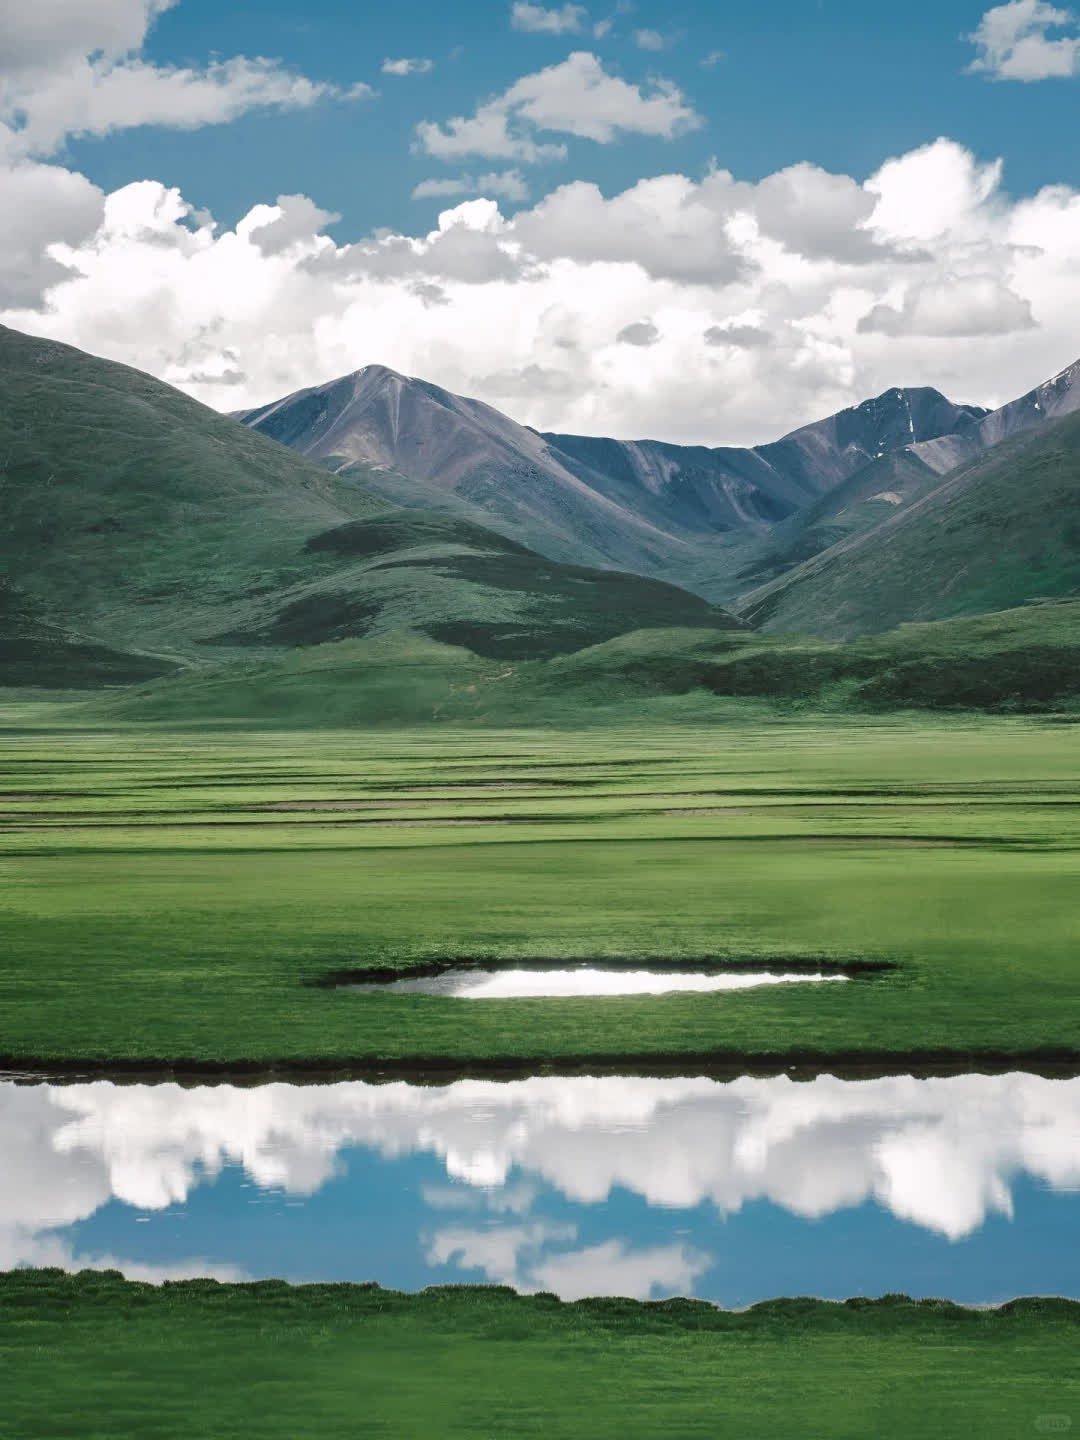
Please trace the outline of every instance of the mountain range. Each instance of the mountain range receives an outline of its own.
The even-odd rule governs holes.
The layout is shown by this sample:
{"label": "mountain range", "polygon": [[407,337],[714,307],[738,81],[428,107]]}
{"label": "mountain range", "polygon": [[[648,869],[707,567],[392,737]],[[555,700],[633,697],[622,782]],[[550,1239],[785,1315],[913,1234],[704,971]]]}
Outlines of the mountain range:
{"label": "mountain range", "polygon": [[235,414],[244,424],[343,475],[358,463],[366,467],[363,483],[394,503],[440,509],[486,524],[557,559],[592,565],[616,565],[690,585],[712,598],[719,598],[735,547],[726,542],[760,537],[877,457],[917,442],[967,433],[988,413],[976,406],[955,405],[933,389],[894,390],[765,445],[751,449],[690,447],[649,440],[633,442],[536,432],[484,404],[374,364],[328,384],[303,390],[269,405]]}
{"label": "mountain range", "polygon": [[996,412],[952,403],[933,389],[896,389],[755,449],[693,447],[536,433],[483,404],[375,366],[230,418],[137,371],[0,326],[0,685],[125,688],[124,713],[336,715],[345,723],[452,714],[520,719],[585,707],[699,693],[814,703],[1052,705],[1080,688],[1080,514],[1080,363]]}
{"label": "mountain range", "polygon": [[8,683],[33,683],[48,650],[48,674],[56,674],[67,646],[67,684],[93,683],[104,665],[119,676],[266,653],[398,629],[414,629],[441,640],[470,643],[478,653],[511,657],[558,654],[649,624],[739,628],[740,622],[694,593],[642,576],[558,564],[497,533],[449,515],[393,507],[364,485],[365,466],[335,474],[144,374],[0,327],[0,628]]}
{"label": "mountain range", "polygon": [[[903,475],[897,462],[857,477],[863,490],[889,483],[899,499],[892,515],[850,533],[742,598],[739,609],[754,623],[775,630],[809,630],[822,637],[837,638],[890,629],[902,623],[1009,609],[1039,600],[1080,594],[1080,363],[1046,387],[1059,401],[1056,413],[979,450],[965,447],[969,458],[928,481],[924,460],[916,454],[902,457]],[[863,507],[876,502],[859,498]]]}
{"label": "mountain range", "polygon": [[895,389],[755,449],[706,448],[534,432],[485,405],[375,366],[236,417],[342,474],[361,461],[377,468],[366,482],[398,503],[458,509],[553,556],[602,564],[620,563],[665,578],[733,608],[756,625],[844,638],[911,620],[972,613],[1075,592],[1080,582],[1072,507],[1077,493],[1074,432],[1066,422],[1080,407],[1080,362],[996,411],[952,403],[933,388]]}
{"label": "mountain range", "polygon": [[935,490],[945,478],[986,451],[1014,438],[1041,430],[1045,423],[1067,416],[1080,407],[1080,361],[1049,381],[954,433],[905,446],[882,455],[824,494],[819,500],[776,528],[763,548],[739,578],[745,582],[769,581],[834,545],[875,527]]}

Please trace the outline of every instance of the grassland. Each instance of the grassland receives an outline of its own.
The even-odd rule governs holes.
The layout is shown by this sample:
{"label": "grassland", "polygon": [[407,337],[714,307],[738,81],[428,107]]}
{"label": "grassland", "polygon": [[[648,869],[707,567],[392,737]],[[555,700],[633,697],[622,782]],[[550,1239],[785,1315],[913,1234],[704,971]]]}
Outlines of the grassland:
{"label": "grassland", "polygon": [[1020,1301],[997,1312],[968,1312],[944,1303],[775,1301],[735,1315],[696,1302],[585,1301],[571,1304],[484,1287],[438,1289],[410,1297],[369,1287],[182,1282],[158,1288],[125,1283],[116,1275],[17,1272],[0,1278],[0,1361],[5,1375],[4,1424],[11,1436],[109,1440],[138,1433],[142,1440],[226,1440],[258,1434],[268,1440],[365,1436],[491,1437],[540,1435],[574,1440],[733,1437],[756,1440],[784,1437],[981,1437],[986,1440],[1036,1433],[1080,1408],[1075,1362],[1079,1306],[1065,1302]]}
{"label": "grassland", "polygon": [[[832,723],[767,720],[585,732],[331,731],[77,728],[78,709],[23,704],[9,707],[0,747],[0,928],[0,1055],[7,1066],[70,1064],[387,1067],[690,1065],[1080,1063],[1080,996],[1075,895],[1080,881],[1080,784],[1075,727],[1046,720]],[[556,959],[874,962],[897,967],[844,985],[723,996],[474,1003],[321,988],[328,973],[463,958]]]}

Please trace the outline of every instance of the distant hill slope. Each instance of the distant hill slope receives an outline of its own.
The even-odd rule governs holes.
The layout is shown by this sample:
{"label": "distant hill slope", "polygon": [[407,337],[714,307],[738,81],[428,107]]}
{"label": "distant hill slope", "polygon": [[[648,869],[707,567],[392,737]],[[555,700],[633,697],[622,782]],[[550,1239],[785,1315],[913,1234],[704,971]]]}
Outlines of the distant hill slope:
{"label": "distant hill slope", "polygon": [[755,703],[771,711],[796,709],[853,714],[911,708],[1035,713],[1080,707],[1080,600],[928,625],[915,625],[843,645],[801,638],[704,629],[642,629],[568,655],[509,664],[403,632],[297,650],[283,657],[227,664],[132,688],[94,706],[103,719],[214,722],[223,720],[290,726],[393,725],[431,722],[574,727],[625,721],[716,720],[726,702]]}
{"label": "distant hill slope", "polygon": [[306,540],[302,556],[313,570],[309,578],[269,597],[258,618],[211,637],[223,646],[308,646],[405,627],[488,658],[513,659],[544,657],[572,651],[643,626],[668,625],[742,630],[746,624],[695,595],[666,583],[623,572],[559,564],[489,530],[447,516],[398,509],[321,533]]}
{"label": "distant hill slope", "polygon": [[740,608],[749,620],[768,629],[806,632],[837,639],[889,629],[905,621],[938,619],[1007,609],[1041,597],[1080,595],[1080,410],[1016,434],[948,473],[931,491],[871,529],[843,541],[747,595]]}
{"label": "distant hill slope", "polygon": [[592,701],[625,699],[630,695],[658,697],[702,691],[717,697],[765,700],[832,710],[971,709],[1024,713],[1074,707],[1080,702],[1080,604],[1079,600],[1030,606],[974,617],[911,626],[841,644],[787,635],[638,632],[548,663],[543,670],[544,689],[591,696]]}
{"label": "distant hill slope", "polygon": [[740,575],[744,589],[767,582],[813,557],[839,541],[873,528],[893,513],[912,504],[937,487],[945,475],[1003,441],[1039,429],[1042,425],[1080,410],[1080,361],[1051,379],[972,424],[957,428],[953,433],[903,446],[874,459],[826,492],[818,500],[776,527],[759,549],[746,560]]}
{"label": "distant hill slope", "polygon": [[365,482],[396,503],[441,508],[484,523],[555,558],[591,564],[620,565],[694,584],[703,593],[715,593],[729,564],[729,547],[717,547],[717,537],[754,536],[797,511],[875,457],[918,441],[971,429],[986,412],[974,406],[955,406],[933,389],[895,390],[757,449],[689,447],[654,441],[629,442],[534,432],[490,407],[376,365],[236,416],[246,424],[343,473],[350,461],[379,467]]}
{"label": "distant hill slope", "polygon": [[136,370],[0,327],[0,576],[45,620],[123,647],[189,654],[198,635],[231,608],[243,608],[257,588],[283,582],[305,537],[381,508],[354,480],[342,480]]}
{"label": "distant hill slope", "polygon": [[557,565],[492,532],[449,516],[393,511],[363,488],[364,468],[336,475],[141,373],[0,327],[0,584],[0,683],[75,684],[64,676],[140,679],[180,663],[314,644],[408,626],[494,654],[554,654],[648,624],[731,626],[741,623],[697,597],[655,580]]}
{"label": "distant hill slope", "polygon": [[915,446],[883,456],[862,467],[803,510],[773,528],[754,551],[748,551],[737,577],[745,592],[788,573],[838,543],[868,531],[939,486],[943,477],[918,457]]}

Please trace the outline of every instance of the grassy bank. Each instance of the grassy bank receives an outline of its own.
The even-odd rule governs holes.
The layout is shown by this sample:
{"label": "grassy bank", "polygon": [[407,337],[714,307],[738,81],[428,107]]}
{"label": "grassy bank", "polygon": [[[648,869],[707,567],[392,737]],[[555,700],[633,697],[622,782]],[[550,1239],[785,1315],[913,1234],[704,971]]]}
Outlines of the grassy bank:
{"label": "grassy bank", "polygon": [[196,1281],[155,1287],[124,1282],[116,1275],[41,1271],[0,1276],[0,1360],[5,1376],[4,1427],[20,1440],[69,1436],[95,1440],[137,1433],[146,1440],[227,1440],[232,1437],[420,1436],[641,1437],[843,1437],[1014,1437],[1080,1410],[1074,1362],[1080,1307],[1063,1301],[1018,1301],[998,1312],[968,1312],[945,1303],[777,1301],[734,1315],[694,1302],[585,1301],[571,1304],[481,1287],[428,1291],[414,1297],[358,1286],[219,1285]]}
{"label": "grassy bank", "polygon": [[[285,1063],[619,1063],[835,1059],[1080,1057],[1076,898],[1080,869],[1080,794],[1073,727],[1033,721],[825,726],[768,724],[581,733],[323,732],[217,733],[64,729],[59,705],[48,728],[37,711],[13,710],[3,742],[0,812],[0,1054],[6,1062]],[[319,988],[328,973],[466,957],[686,961],[879,961],[897,968],[843,985],[653,999],[469,1002]]]}

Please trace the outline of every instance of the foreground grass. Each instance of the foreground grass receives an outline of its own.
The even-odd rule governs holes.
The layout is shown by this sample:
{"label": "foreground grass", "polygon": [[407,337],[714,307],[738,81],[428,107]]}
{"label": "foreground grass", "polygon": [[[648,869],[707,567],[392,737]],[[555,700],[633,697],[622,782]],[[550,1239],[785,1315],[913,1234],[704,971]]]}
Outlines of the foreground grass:
{"label": "foreground grass", "polygon": [[1006,1437],[1029,1434],[1080,1411],[1075,1362],[1080,1306],[1060,1301],[1018,1301],[998,1312],[967,1312],[945,1303],[777,1301],[734,1315],[694,1302],[585,1301],[571,1304],[484,1287],[433,1290],[413,1297],[360,1286],[219,1285],[187,1281],[158,1288],[123,1282],[118,1275],[43,1271],[0,1276],[0,1365],[4,1369],[4,1432],[23,1440],[77,1436],[82,1440],[173,1440],[379,1436],[502,1437],[733,1437],[750,1440],[784,1437]]}
{"label": "foreground grass", "polygon": [[[558,733],[366,732],[179,734],[150,728],[95,732],[63,729],[61,705],[48,727],[36,711],[12,710],[0,754],[0,1055],[5,1063],[274,1064],[551,1063],[821,1063],[908,1059],[1080,1061],[1080,993],[1075,896],[1080,875],[1080,792],[1073,727],[1033,721],[825,726],[777,724]],[[704,997],[472,1003],[318,988],[329,972],[466,957],[772,960],[893,962],[897,969],[846,984]]]}

